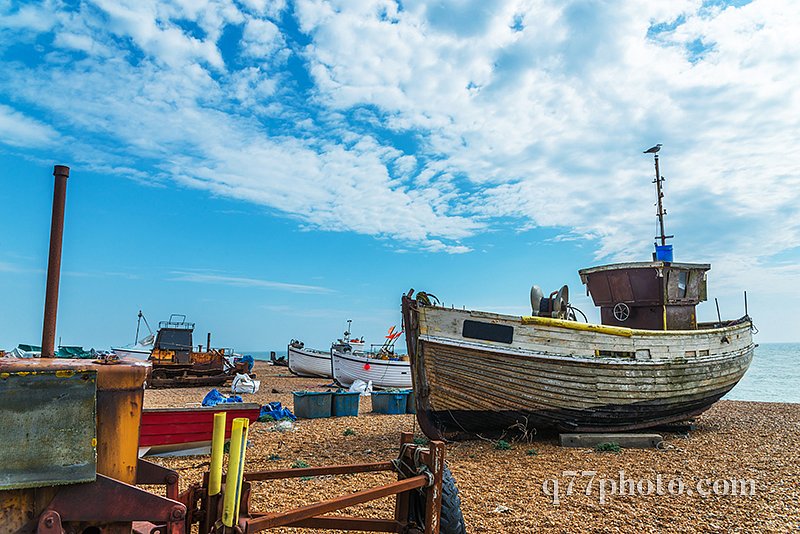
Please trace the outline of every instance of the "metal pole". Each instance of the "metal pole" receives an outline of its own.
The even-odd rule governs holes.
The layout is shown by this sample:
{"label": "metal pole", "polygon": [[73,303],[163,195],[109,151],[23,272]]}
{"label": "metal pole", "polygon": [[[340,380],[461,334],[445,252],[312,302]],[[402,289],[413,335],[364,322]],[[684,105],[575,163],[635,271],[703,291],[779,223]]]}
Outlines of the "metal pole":
{"label": "metal pole", "polygon": [[207,340],[206,351],[209,352],[211,351],[211,332],[207,333]]}
{"label": "metal pole", "polygon": [[55,338],[62,249],[66,190],[69,167],[57,164],[54,168],[54,190],[51,225],[49,255],[42,339],[42,357],[47,358],[55,357]]}
{"label": "metal pole", "polygon": [[654,154],[655,175],[656,175],[655,181],[657,189],[657,196],[658,214],[660,229],[660,238],[662,247],[666,244],[666,238],[664,226],[664,216],[662,199],[663,195],[662,188],[661,189],[662,180],[659,168],[659,158],[658,154]]}
{"label": "metal pole", "polygon": [[213,424],[211,461],[209,472],[209,484],[208,495],[212,496],[220,494],[221,488],[225,435],[226,419],[226,412],[214,413]]}
{"label": "metal pole", "polygon": [[140,328],[141,318],[142,320],[143,315],[141,310],[139,310],[138,315],[136,333],[134,345],[138,344],[138,336]]}

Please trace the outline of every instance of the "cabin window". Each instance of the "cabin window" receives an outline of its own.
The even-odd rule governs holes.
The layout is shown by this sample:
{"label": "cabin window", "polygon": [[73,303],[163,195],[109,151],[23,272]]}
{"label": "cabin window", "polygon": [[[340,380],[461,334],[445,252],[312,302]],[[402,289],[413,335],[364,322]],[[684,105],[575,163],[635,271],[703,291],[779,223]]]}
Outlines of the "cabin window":
{"label": "cabin window", "polygon": [[709,350],[705,349],[707,350],[701,350],[698,352],[699,356],[709,356]]}
{"label": "cabin window", "polygon": [[465,320],[463,324],[462,335],[465,338],[484,340],[510,344],[513,340],[513,336],[514,330],[512,326],[469,320]]}
{"label": "cabin window", "polygon": [[697,351],[685,351],[685,356],[688,357],[694,357],[697,355],[696,352]]}
{"label": "cabin window", "polygon": [[687,270],[671,270],[668,275],[667,288],[667,295],[669,300],[678,300],[685,299],[687,296],[689,285],[689,278],[690,272]]}
{"label": "cabin window", "polygon": [[680,271],[678,274],[678,294],[679,298],[684,298],[686,297],[688,281],[688,271]]}

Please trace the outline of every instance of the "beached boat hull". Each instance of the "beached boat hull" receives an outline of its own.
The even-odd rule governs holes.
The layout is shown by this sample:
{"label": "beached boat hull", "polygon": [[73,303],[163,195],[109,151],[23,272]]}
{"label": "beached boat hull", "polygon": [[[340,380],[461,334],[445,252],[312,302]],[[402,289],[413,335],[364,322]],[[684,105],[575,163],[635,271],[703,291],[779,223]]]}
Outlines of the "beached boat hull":
{"label": "beached boat hull", "polygon": [[332,373],[331,356],[330,352],[325,352],[313,349],[304,348],[300,348],[289,345],[287,351],[288,369],[294,374],[303,377],[315,377],[332,378]]}
{"label": "beached boat hull", "polygon": [[408,361],[383,360],[340,351],[334,348],[332,352],[333,362],[334,380],[343,387],[349,387],[357,378],[366,382],[372,381],[373,388],[396,388],[407,389],[412,387],[411,367]]}
{"label": "beached boat hull", "polygon": [[403,313],[420,425],[427,436],[438,439],[456,433],[476,433],[513,427],[554,428],[563,431],[625,431],[684,421],[703,412],[737,384],[751,363],[754,346],[748,317],[728,326],[687,331],[651,331],[593,325],[536,317],[518,317],[421,305],[407,296],[403,298]]}

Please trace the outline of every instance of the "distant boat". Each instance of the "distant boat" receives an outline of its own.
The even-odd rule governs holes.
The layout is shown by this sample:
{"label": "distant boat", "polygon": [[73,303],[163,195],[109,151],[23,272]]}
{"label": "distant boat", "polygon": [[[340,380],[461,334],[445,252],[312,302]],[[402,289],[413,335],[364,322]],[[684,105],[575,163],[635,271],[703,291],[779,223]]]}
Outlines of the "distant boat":
{"label": "distant boat", "polygon": [[[331,349],[327,351],[305,347],[302,341],[292,339],[287,348],[288,369],[294,374],[303,377],[314,377],[333,378],[333,373],[331,355]],[[350,350],[357,350],[362,351],[365,345],[364,338],[351,338],[350,326],[353,320],[347,320],[347,327],[342,338],[331,344],[331,348],[337,347],[350,347]]]}
{"label": "distant boat", "polygon": [[41,357],[41,347],[39,346],[24,344],[20,344],[13,349],[9,351],[5,352],[4,356],[10,358],[37,358]]}
{"label": "distant boat", "polygon": [[149,357],[154,347],[155,337],[154,335],[149,335],[135,344],[128,345],[123,347],[112,347],[112,351],[120,357],[140,359],[141,360],[147,360]]}
{"label": "distant boat", "polygon": [[394,352],[394,345],[396,341],[402,334],[402,330],[395,331],[395,326],[391,326],[384,342],[374,353],[368,353],[361,350],[355,350],[353,344],[345,344],[332,347],[331,352],[333,363],[333,377],[336,382],[343,387],[348,387],[356,380],[371,381],[374,388],[384,389],[389,388],[398,388],[407,389],[412,387],[412,381],[410,364],[407,356],[397,356]]}
{"label": "distant boat", "polygon": [[230,437],[232,423],[234,418],[245,417],[252,423],[258,419],[260,412],[260,405],[251,403],[229,403],[211,407],[165,408],[143,409],[141,418],[139,444],[139,455],[151,454],[166,455],[209,454],[213,428],[213,417],[215,413],[227,412],[226,423],[226,439]]}
{"label": "distant boat", "polygon": [[[133,344],[117,347],[112,347],[112,351],[120,357],[140,359],[141,360],[148,360],[155,345],[155,336],[150,328],[148,322],[140,309],[137,316],[137,324],[135,340]],[[142,320],[144,322],[150,334],[139,341],[139,333]]]}
{"label": "distant boat", "polygon": [[297,340],[292,340],[287,348],[288,369],[295,375],[303,377],[315,377],[332,378],[331,357],[330,351],[324,351],[305,347],[303,343]]}
{"label": "distant boat", "polygon": [[[76,359],[94,359],[102,355],[93,349],[86,350],[80,346],[59,346],[54,353],[55,358]],[[4,357],[13,358],[41,358],[41,347],[27,344],[19,344],[16,348],[4,353]]]}
{"label": "distant boat", "polygon": [[344,348],[340,347],[331,349],[333,361],[333,377],[336,382],[343,387],[349,387],[357,378],[366,382],[371,381],[374,388],[396,388],[407,389],[412,387],[411,367],[409,361],[400,357],[396,359],[383,359],[366,353],[349,351]]}

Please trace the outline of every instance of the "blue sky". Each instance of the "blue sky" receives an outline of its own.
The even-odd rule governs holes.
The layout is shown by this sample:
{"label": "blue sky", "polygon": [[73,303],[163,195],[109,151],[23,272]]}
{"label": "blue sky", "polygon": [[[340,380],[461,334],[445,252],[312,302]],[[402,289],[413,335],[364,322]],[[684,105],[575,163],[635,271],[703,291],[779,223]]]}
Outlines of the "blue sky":
{"label": "blue sky", "polygon": [[[569,283],[575,304],[595,318],[576,271],[600,263],[649,259],[655,230],[652,159],[640,152],[660,141],[670,231],[678,261],[711,262],[710,291],[728,318],[741,315],[744,289],[762,341],[800,341],[795,319],[800,313],[800,49],[791,44],[800,30],[800,4],[788,1],[719,2],[486,1],[168,1],[0,2],[0,177],[0,348],[40,341],[54,163],[70,165],[58,334],[64,343],[102,348],[132,341],[138,309],[153,323],[182,312],[198,324],[199,342],[212,330],[215,344],[245,350],[279,350],[293,337],[324,348],[353,319],[353,332],[378,343],[389,326],[399,323],[399,296],[410,288],[432,292],[449,304],[516,314],[527,314],[529,286],[535,282],[548,291]],[[700,319],[715,317],[713,301],[700,306]]]}

